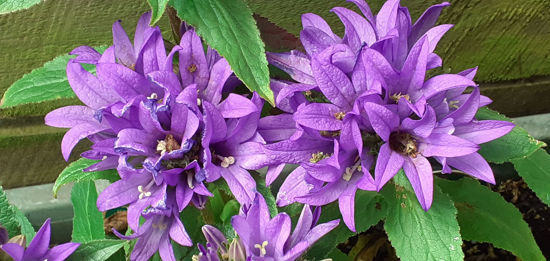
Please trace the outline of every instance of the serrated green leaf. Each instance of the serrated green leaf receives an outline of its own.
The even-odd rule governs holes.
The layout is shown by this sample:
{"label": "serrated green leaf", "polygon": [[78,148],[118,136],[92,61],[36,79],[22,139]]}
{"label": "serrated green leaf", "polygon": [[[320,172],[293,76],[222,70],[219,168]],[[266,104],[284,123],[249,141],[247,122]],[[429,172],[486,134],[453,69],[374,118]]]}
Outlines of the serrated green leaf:
{"label": "serrated green leaf", "polygon": [[414,193],[402,171],[394,179],[396,182],[395,187],[390,184],[385,186],[383,193],[388,203],[388,214],[384,226],[389,239],[396,252],[397,256],[402,260],[445,260],[449,261],[456,260],[463,260],[464,256],[462,249],[462,240],[459,231],[460,229],[456,217],[457,211],[449,197],[441,192],[438,187],[434,187],[433,203],[429,211],[424,211],[418,202]]}
{"label": "serrated green leaf", "polygon": [[[490,162],[497,163],[502,163],[528,156],[545,145],[545,143],[537,140],[532,137],[522,128],[516,125],[511,132],[500,138],[484,144],[481,143],[479,152],[484,158]],[[512,122],[512,120],[502,115],[495,111],[491,110],[486,107],[481,107],[475,117],[479,120],[499,120]]]}
{"label": "serrated green leaf", "polygon": [[53,187],[53,193],[54,197],[57,197],[57,193],[60,187],[64,185],[72,182],[76,182],[91,181],[101,179],[108,180],[112,182],[120,179],[119,175],[117,174],[116,170],[110,170],[91,172],[84,172],[83,169],[84,169],[98,162],[99,161],[82,158],[68,165],[60,174],[56,180]]}
{"label": "serrated green leaf", "polygon": [[27,9],[41,2],[41,0],[0,0],[0,14],[10,13],[15,11]]}
{"label": "serrated green leaf", "polygon": [[482,242],[490,242],[495,246],[510,251],[525,261],[534,260],[545,260],[532,235],[527,223],[523,220],[522,215],[513,205],[505,201],[498,193],[494,192],[482,185],[477,181],[467,178],[463,178],[459,180],[453,181],[441,179],[436,179],[437,184],[452,198],[458,210],[458,219],[461,229],[461,233],[464,239]]}
{"label": "serrated green leaf", "polygon": [[240,207],[240,205],[236,200],[232,199],[225,203],[225,204],[220,215],[220,218],[223,223],[229,223],[231,220],[232,216],[237,215],[239,211]]}
{"label": "serrated green leaf", "polygon": [[75,182],[71,192],[71,200],[73,205],[74,215],[73,222],[72,241],[84,243],[105,238],[103,220],[103,215],[97,208],[96,203],[98,195],[94,181]]}
{"label": "serrated green leaf", "polygon": [[1,185],[0,187],[0,224],[7,229],[9,237],[12,237],[20,234],[24,235],[28,245],[36,233],[34,229],[28,220],[20,210],[14,206],[10,204]]}
{"label": "serrated green leaf", "polygon": [[[35,103],[59,99],[76,97],[68,82],[66,74],[66,66],[68,62],[72,57],[71,55],[61,55],[46,63],[42,67],[35,69],[21,78],[11,85],[5,93],[0,103],[0,108],[6,108],[31,103]],[[93,73],[96,71],[94,66],[84,65],[85,69]],[[95,48],[101,53],[107,48],[104,46]]]}
{"label": "serrated green leaf", "polygon": [[540,149],[526,158],[511,160],[518,173],[528,185],[544,203],[550,206],[550,156],[544,149]]}
{"label": "serrated green leaf", "polygon": [[196,27],[198,34],[203,37],[210,46],[218,51],[222,56],[226,58],[238,78],[252,91],[256,91],[266,100],[273,105],[274,101],[273,93],[269,86],[269,71],[263,43],[251,11],[246,4],[241,0],[226,0],[222,1],[214,0],[181,0],[179,1],[171,1],[170,4],[176,9],[179,16],[185,21]]}
{"label": "serrated green leaf", "polygon": [[27,245],[30,244],[36,233],[32,225],[24,214],[20,210],[16,208],[15,219],[17,223],[18,223],[20,228],[21,234],[25,236]]}
{"label": "serrated green leaf", "polygon": [[[358,190],[356,194],[355,203],[355,216],[356,228],[359,233],[367,230],[372,226],[376,224],[386,216],[386,204],[383,198],[378,193],[371,191],[366,191]],[[329,257],[334,254],[332,251],[339,243],[343,243],[350,237],[356,234],[348,229],[346,225],[342,222],[337,227],[319,240],[313,246],[306,254],[308,259],[319,260]],[[341,218],[338,202],[334,202],[330,204],[322,207],[321,217],[318,224]]]}
{"label": "serrated green leaf", "polygon": [[168,5],[168,0],[147,0],[152,10],[152,14],[151,21],[150,25],[152,26],[160,20],[162,16],[166,9],[167,3]]}
{"label": "serrated green leaf", "polygon": [[84,243],[80,245],[74,253],[70,256],[68,260],[83,261],[81,260],[92,261],[103,261],[107,259],[114,254],[125,245],[127,244],[127,241],[117,240],[104,239],[102,240],[96,240]]}

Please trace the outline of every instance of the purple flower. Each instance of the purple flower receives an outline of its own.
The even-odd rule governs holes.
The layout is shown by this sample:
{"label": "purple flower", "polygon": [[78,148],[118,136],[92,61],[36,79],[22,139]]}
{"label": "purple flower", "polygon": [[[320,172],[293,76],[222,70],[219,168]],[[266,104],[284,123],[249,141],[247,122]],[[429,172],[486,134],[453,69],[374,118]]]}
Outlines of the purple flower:
{"label": "purple flower", "polygon": [[175,259],[170,238],[182,246],[191,246],[192,243],[179,217],[179,212],[173,198],[168,196],[164,199],[159,201],[153,206],[144,212],[143,216],[146,220],[139,228],[136,233],[130,236],[125,236],[113,230],[118,237],[129,240],[139,238],[130,257],[131,260],[142,261],[148,260],[158,251],[162,259],[175,261]]}
{"label": "purple flower", "polygon": [[14,243],[8,243],[0,246],[0,248],[13,258],[16,261],[52,260],[59,261],[64,260],[70,256],[80,245],[80,243],[67,243],[56,246],[49,250],[51,229],[50,226],[50,219],[47,219],[42,226],[26,249],[21,245]]}
{"label": "purple flower", "polygon": [[[270,219],[270,214],[264,198],[257,192],[256,196],[251,205],[246,205],[241,208],[241,214],[232,218],[232,225],[240,239],[234,240],[227,249],[227,241],[221,232],[215,228],[210,226],[204,226],[203,231],[208,242],[206,248],[199,245],[201,251],[197,260],[221,260],[217,258],[227,256],[235,258],[229,260],[295,260],[298,258],[319,239],[333,229],[339,224],[339,220],[335,220],[320,224],[316,224],[320,215],[320,208],[318,208],[312,213],[311,208],[306,205],[303,209],[299,219],[293,232],[291,234],[291,224],[290,217],[285,213],[281,213]],[[242,250],[243,245],[245,250],[244,257]]]}
{"label": "purple flower", "polygon": [[338,7],[333,9],[345,25],[345,33],[343,39],[334,34],[323,19],[313,14],[303,14],[301,40],[307,54],[296,51],[283,54],[269,54],[270,63],[286,71],[298,83],[274,80],[271,85],[275,93],[277,106],[287,113],[263,118],[259,123],[258,131],[268,144],[264,146],[268,169],[267,185],[276,179],[285,163],[298,164],[297,168],[287,176],[277,195],[277,204],[283,206],[295,202],[321,206],[337,200],[345,224],[354,231],[354,197],[357,189],[379,190],[403,167],[423,208],[428,210],[432,202],[433,182],[432,168],[428,160],[429,156],[442,164],[442,173],[450,173],[452,166],[486,182],[495,182],[489,164],[477,153],[480,144],[503,136],[513,128],[513,124],[501,121],[478,121],[473,118],[479,107],[490,104],[490,99],[481,95],[473,79],[476,69],[467,70],[457,74],[445,74],[426,79],[426,71],[441,65],[441,59],[433,52],[439,40],[452,25],[434,26],[442,8],[449,3],[431,6],[413,26],[407,9],[400,6],[398,0],[387,1],[375,17],[363,1],[354,0],[365,17],[350,10]]}

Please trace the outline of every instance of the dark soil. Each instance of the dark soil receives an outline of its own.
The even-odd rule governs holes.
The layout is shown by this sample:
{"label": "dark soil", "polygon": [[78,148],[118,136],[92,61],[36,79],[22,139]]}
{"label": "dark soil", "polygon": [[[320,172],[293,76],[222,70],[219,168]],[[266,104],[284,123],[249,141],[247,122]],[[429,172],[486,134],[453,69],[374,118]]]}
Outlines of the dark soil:
{"label": "dark soil", "polygon": [[[499,193],[509,202],[515,205],[523,215],[524,219],[529,225],[538,244],[546,258],[550,261],[550,208],[540,201],[536,196],[527,186],[523,180],[516,178],[517,179],[507,180],[495,186],[489,186],[492,190]],[[399,260],[383,229],[383,223],[381,222],[369,230],[351,238],[346,242],[339,245],[338,248],[343,252],[361,261],[388,261]],[[463,249],[466,261],[515,261],[519,259],[509,252],[495,247],[491,244],[467,241],[464,240]]]}

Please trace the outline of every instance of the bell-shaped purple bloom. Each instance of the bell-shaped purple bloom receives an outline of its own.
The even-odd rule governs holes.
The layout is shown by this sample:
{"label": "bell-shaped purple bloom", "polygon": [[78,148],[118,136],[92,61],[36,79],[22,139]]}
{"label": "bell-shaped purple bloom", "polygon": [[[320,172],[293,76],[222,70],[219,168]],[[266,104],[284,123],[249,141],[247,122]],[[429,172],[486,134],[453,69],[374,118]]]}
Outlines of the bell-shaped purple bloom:
{"label": "bell-shaped purple bloom", "polygon": [[144,261],[148,260],[158,251],[163,260],[168,260],[175,261],[171,240],[172,240],[183,246],[191,246],[192,243],[179,217],[179,212],[176,204],[173,200],[174,196],[168,196],[164,199],[159,201],[153,206],[144,211],[143,216],[146,220],[139,228],[135,234],[126,237],[115,230],[112,231],[120,238],[129,240],[138,238],[130,257],[131,260],[140,261]]}
{"label": "bell-shaped purple bloom", "polygon": [[50,260],[61,261],[67,259],[80,245],[80,243],[67,243],[56,246],[50,249],[49,247],[51,230],[50,225],[50,219],[47,219],[37,233],[27,248],[15,243],[9,243],[1,245],[0,248],[13,258],[16,261],[27,261]]}
{"label": "bell-shaped purple bloom", "polygon": [[[285,213],[280,213],[271,219],[271,217],[264,198],[257,192],[255,198],[251,205],[246,205],[241,208],[241,214],[232,218],[232,224],[239,238],[227,247],[227,241],[221,232],[215,228],[210,226],[204,226],[203,231],[208,242],[206,248],[200,245],[201,252],[198,256],[199,260],[222,260],[218,257],[228,256],[234,260],[296,260],[310,247],[318,240],[333,229],[339,224],[339,220],[335,220],[320,224],[316,224],[320,215],[320,207],[313,212],[310,207],[306,205],[303,209],[295,228],[291,234],[291,224],[290,217]],[[242,246],[244,246],[245,256],[242,255]]]}

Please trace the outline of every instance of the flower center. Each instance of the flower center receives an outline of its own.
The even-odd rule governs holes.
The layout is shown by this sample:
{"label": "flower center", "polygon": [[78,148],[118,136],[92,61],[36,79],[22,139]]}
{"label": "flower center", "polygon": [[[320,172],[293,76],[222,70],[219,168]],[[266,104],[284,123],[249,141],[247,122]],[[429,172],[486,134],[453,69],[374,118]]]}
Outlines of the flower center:
{"label": "flower center", "polygon": [[331,138],[340,136],[340,132],[339,130],[337,131],[320,131],[321,136],[328,137],[326,138]]}
{"label": "flower center", "polygon": [[177,141],[172,134],[167,134],[164,140],[159,140],[157,144],[156,150],[162,155],[167,152],[172,152],[172,151],[180,149],[181,147]]}
{"label": "flower center", "polygon": [[334,117],[338,120],[343,120],[345,116],[345,112],[336,112],[338,113],[334,113]]}
{"label": "flower center", "polygon": [[152,226],[154,229],[165,230],[167,228],[167,224],[162,221],[157,222],[159,223],[153,223]]}
{"label": "flower center", "polygon": [[313,153],[309,161],[311,162],[309,163],[316,163],[322,160],[323,159],[327,158],[331,156],[331,154],[322,152],[316,152],[318,153]]}
{"label": "flower center", "polygon": [[255,244],[254,247],[259,249],[260,251],[260,257],[264,257],[266,254],[266,246],[268,245],[268,241],[263,241],[261,245],[259,244]]}
{"label": "flower center", "polygon": [[458,109],[459,107],[458,105],[459,101],[453,100],[451,101],[449,101],[448,104],[450,108]]}
{"label": "flower center", "polygon": [[416,141],[413,136],[408,133],[398,132],[393,132],[390,136],[389,144],[391,149],[403,155],[404,155],[410,156],[414,158],[418,155],[417,145]]}
{"label": "flower center", "polygon": [[197,69],[197,66],[194,64],[192,64],[188,66],[187,69],[190,73],[194,73]]}
{"label": "flower center", "polygon": [[408,101],[410,101],[410,96],[407,94],[396,93],[396,94],[391,95],[390,99],[392,100],[396,103],[398,103],[398,102],[401,98],[405,98]]}
{"label": "flower center", "polygon": [[155,183],[154,182],[152,179],[145,187],[141,185],[140,184],[137,188],[140,193],[138,197],[140,200],[144,198],[144,197],[148,197],[151,196],[152,193],[150,191],[151,186]]}

